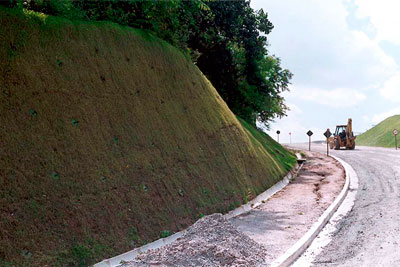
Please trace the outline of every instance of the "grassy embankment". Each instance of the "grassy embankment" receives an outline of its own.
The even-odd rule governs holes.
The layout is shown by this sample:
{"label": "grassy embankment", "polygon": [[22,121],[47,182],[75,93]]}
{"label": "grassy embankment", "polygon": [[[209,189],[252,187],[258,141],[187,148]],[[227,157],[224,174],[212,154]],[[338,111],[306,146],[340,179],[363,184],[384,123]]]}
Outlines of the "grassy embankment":
{"label": "grassy embankment", "polygon": [[[395,147],[395,142],[393,132],[394,129],[400,130],[400,115],[394,115],[384,120],[375,126],[364,133],[357,137],[356,144],[362,146],[368,146],[389,147]],[[398,136],[398,147],[400,144],[400,136]]]}
{"label": "grassy embankment", "polygon": [[87,265],[115,255],[187,227],[204,214],[227,211],[249,200],[281,179],[295,163],[295,157],[266,135],[235,117],[206,78],[181,52],[162,41],[142,31],[121,27],[111,23],[94,23],[74,21],[32,13],[23,13],[2,8],[0,14],[0,265],[19,266],[66,266]]}

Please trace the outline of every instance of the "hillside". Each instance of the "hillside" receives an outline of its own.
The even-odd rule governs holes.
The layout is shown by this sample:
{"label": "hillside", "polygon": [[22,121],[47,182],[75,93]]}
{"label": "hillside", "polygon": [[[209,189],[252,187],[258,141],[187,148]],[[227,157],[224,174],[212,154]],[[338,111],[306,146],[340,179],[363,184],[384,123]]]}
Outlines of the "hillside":
{"label": "hillside", "polygon": [[[395,147],[395,142],[393,132],[394,129],[400,130],[400,115],[395,115],[388,118],[378,124],[364,133],[357,137],[356,142],[357,145],[366,146]],[[400,137],[398,137],[398,142],[400,142]]]}
{"label": "hillside", "polygon": [[210,83],[195,66],[178,50],[145,32],[103,22],[94,23],[74,21],[32,13],[0,8],[0,266],[73,266],[90,264],[126,251],[187,227],[204,214],[227,211],[249,200],[281,179],[294,164],[295,157],[266,135],[235,117]]}

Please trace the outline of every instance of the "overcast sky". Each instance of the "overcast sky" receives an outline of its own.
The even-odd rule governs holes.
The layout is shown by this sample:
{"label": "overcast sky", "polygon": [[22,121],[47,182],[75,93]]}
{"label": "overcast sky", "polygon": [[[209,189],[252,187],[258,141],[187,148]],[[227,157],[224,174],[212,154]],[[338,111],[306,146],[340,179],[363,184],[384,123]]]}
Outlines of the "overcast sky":
{"label": "overcast sky", "polygon": [[289,142],[289,132],[292,132],[292,142],[304,142],[308,140],[306,133],[310,128],[314,133],[313,140],[322,139],[322,133],[328,128],[334,130],[336,124],[347,124],[347,118],[353,118],[353,128],[355,132],[362,132],[389,116],[400,113],[400,1],[395,0],[251,0],[251,6],[255,9],[263,8],[268,14],[270,20],[274,25],[273,31],[268,36],[269,52],[281,58],[283,67],[289,69],[294,75],[289,93],[284,94],[286,102],[291,109],[287,117],[277,121],[271,125],[270,135],[276,139],[276,130],[281,130],[281,142]]}

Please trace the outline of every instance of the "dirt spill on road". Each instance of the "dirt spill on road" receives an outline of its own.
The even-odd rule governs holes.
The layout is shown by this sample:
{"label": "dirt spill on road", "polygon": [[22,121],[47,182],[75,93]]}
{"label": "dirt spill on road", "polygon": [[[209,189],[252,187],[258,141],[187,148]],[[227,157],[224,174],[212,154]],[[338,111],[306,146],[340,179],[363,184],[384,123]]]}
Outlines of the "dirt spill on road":
{"label": "dirt spill on road", "polygon": [[318,153],[309,152],[305,152],[308,159],[295,180],[263,204],[248,213],[235,217],[230,220],[237,228],[257,242],[264,245],[267,250],[267,262],[270,263],[277,258],[288,249],[307,232],[334,200],[342,189],[345,181],[344,170],[338,162],[330,157],[326,157]]}

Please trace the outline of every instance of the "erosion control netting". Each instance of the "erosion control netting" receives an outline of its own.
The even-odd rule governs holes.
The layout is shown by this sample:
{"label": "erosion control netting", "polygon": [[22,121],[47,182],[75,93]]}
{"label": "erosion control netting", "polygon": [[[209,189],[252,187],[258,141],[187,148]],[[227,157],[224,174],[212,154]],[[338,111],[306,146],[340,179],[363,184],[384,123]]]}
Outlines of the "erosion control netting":
{"label": "erosion control netting", "polygon": [[264,247],[240,232],[220,214],[212,214],[201,219],[186,230],[182,237],[170,244],[158,249],[149,251],[140,255],[135,260],[125,263],[120,267],[143,266],[265,266],[266,251]]}

